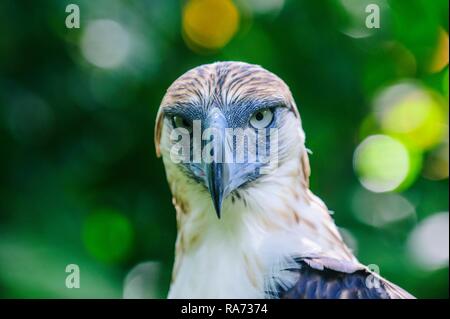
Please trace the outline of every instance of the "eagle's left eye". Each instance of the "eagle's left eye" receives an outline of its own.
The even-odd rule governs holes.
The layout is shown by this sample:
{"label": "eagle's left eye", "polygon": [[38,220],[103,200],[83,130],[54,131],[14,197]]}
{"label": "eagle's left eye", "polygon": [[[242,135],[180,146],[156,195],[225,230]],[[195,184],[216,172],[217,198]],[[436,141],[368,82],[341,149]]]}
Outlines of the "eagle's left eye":
{"label": "eagle's left eye", "polygon": [[172,123],[175,129],[176,128],[183,128],[187,129],[191,134],[192,128],[192,124],[186,119],[180,116],[173,116],[172,119]]}
{"label": "eagle's left eye", "polygon": [[263,109],[265,110],[260,110],[254,113],[250,119],[250,122],[251,126],[257,129],[262,129],[267,127],[272,123],[273,117],[273,111],[270,109]]}

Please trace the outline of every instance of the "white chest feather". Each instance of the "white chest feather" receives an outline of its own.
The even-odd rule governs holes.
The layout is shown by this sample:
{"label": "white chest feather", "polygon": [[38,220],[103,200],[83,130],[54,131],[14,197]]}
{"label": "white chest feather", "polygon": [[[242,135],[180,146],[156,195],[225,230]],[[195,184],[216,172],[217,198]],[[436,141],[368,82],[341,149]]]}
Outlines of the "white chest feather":
{"label": "white chest feather", "polygon": [[170,288],[169,298],[264,298],[263,291],[261,290],[263,279],[255,258],[258,250],[257,243],[247,236],[235,237],[230,236],[221,232],[214,233],[212,230],[204,238],[204,239],[197,249],[187,252],[182,255],[175,279]]}
{"label": "white chest feather", "polygon": [[[298,278],[284,269],[298,266],[292,258],[318,254],[324,256],[350,260],[355,260],[344,244],[328,212],[318,198],[311,194],[309,203],[303,198],[287,194],[282,188],[278,189],[274,181],[268,181],[241,193],[245,200],[237,200],[233,203],[229,200],[225,202],[222,220],[217,220],[208,196],[188,194],[196,203],[182,219],[177,242],[177,253],[173,279],[168,298],[264,298],[267,290],[278,284],[289,286],[294,284]],[[266,196],[271,189],[272,197]]]}
{"label": "white chest feather", "polygon": [[[276,284],[288,286],[294,284],[293,273],[283,270],[297,265],[293,258],[317,255],[355,261],[354,257],[344,244],[325,205],[308,190],[309,167],[305,150],[301,143],[281,151],[283,162],[268,174],[262,176],[248,187],[239,189],[238,194],[232,194],[223,201],[221,220],[216,216],[210,195],[203,187],[190,180],[171,162],[168,154],[168,146],[162,145],[163,157],[169,182],[177,211],[178,234],[176,248],[176,255],[172,281],[168,298],[265,298],[265,291],[272,289]],[[303,132],[298,129],[292,129],[299,134],[298,140],[303,141]],[[279,136],[284,140],[291,140],[286,136]]]}

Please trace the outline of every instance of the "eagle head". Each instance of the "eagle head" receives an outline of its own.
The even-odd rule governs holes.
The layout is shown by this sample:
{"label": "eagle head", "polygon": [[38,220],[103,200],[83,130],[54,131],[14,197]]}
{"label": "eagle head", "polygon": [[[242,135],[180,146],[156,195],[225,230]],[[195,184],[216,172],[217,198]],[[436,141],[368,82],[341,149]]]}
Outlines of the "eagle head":
{"label": "eagle head", "polygon": [[[259,66],[240,62],[219,62],[211,64],[202,65],[190,70],[177,79],[168,89],[161,103],[157,117],[155,133],[155,142],[157,154],[163,156],[172,192],[182,193],[195,184],[210,196],[216,214],[220,218],[224,203],[230,198],[234,202],[235,198],[242,198],[246,190],[256,187],[259,183],[272,182],[275,172],[294,160],[296,172],[285,172],[289,174],[300,173],[307,188],[309,173],[308,157],[304,145],[304,136],[298,111],[288,86],[277,76]],[[180,185],[191,185],[184,188]]]}

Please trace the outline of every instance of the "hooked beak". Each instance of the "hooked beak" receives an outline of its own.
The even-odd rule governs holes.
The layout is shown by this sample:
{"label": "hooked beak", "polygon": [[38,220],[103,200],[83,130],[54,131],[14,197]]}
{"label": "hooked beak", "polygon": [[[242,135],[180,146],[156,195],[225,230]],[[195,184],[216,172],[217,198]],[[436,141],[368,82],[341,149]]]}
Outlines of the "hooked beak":
{"label": "hooked beak", "polygon": [[222,204],[227,186],[228,182],[226,177],[225,179],[227,168],[224,163],[219,163],[213,162],[208,164],[206,169],[207,183],[208,187],[213,203],[217,216],[220,220],[221,214]]}
{"label": "hooked beak", "polygon": [[210,137],[206,142],[202,137],[202,148],[209,147],[211,158],[201,164],[202,178],[209,191],[217,217],[221,219],[222,204],[228,195],[241,186],[252,180],[256,179],[259,175],[258,169],[262,165],[259,163],[233,163],[234,154],[233,149],[233,144],[226,135],[227,122],[223,113],[217,108],[213,108],[210,112],[205,123],[204,130],[209,129]]}
{"label": "hooked beak", "polygon": [[223,199],[229,194],[228,190],[230,182],[230,177],[228,164],[224,163],[224,157],[223,155],[225,151],[224,134],[227,124],[226,120],[222,112],[218,109],[214,108],[208,117],[207,126],[213,134],[212,141],[209,141],[212,158],[210,162],[205,164],[206,182],[208,189],[210,193],[217,216],[220,220]]}

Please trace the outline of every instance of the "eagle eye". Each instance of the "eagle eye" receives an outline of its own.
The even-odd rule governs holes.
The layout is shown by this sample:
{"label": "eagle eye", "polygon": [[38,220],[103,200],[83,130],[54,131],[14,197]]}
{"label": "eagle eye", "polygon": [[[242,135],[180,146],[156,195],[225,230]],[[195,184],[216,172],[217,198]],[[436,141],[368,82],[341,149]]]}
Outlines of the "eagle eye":
{"label": "eagle eye", "polygon": [[250,125],[256,129],[262,129],[267,127],[272,123],[274,115],[272,110],[270,109],[262,109],[264,110],[259,110],[257,111],[251,116],[250,121]]}
{"label": "eagle eye", "polygon": [[192,130],[192,123],[188,120],[178,115],[176,115],[172,117],[172,123],[174,128],[184,128],[188,130],[190,133]]}

